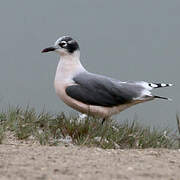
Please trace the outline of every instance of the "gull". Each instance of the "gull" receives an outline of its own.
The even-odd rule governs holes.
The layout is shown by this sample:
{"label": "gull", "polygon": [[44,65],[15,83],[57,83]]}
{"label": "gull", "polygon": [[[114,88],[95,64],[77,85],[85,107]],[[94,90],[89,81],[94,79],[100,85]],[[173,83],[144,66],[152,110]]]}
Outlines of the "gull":
{"label": "gull", "polygon": [[113,115],[118,113],[134,105],[156,99],[162,99],[171,100],[165,97],[154,95],[150,91],[156,88],[172,86],[172,84],[158,83],[150,83],[143,81],[131,81],[125,82],[101,75],[95,74],[87,71],[82,65],[80,59],[80,48],[78,42],[69,36],[63,36],[56,41],[53,46],[43,49],[42,53],[54,51],[60,55],[60,59],[57,67],[54,84],[56,93],[60,98],[65,103],[72,108],[80,112],[88,115],[97,116],[103,118],[102,125],[105,120],[109,118]]}

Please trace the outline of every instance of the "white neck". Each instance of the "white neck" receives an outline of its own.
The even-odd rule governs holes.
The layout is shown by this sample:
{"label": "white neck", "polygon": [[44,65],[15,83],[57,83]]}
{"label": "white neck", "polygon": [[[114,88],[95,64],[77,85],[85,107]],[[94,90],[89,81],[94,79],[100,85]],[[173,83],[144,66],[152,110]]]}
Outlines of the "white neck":
{"label": "white neck", "polygon": [[60,58],[57,68],[56,72],[55,81],[59,81],[63,82],[67,81],[71,81],[74,76],[75,75],[81,72],[86,71],[84,67],[82,65],[80,61],[80,52],[78,51],[76,51],[72,54],[63,54]]}

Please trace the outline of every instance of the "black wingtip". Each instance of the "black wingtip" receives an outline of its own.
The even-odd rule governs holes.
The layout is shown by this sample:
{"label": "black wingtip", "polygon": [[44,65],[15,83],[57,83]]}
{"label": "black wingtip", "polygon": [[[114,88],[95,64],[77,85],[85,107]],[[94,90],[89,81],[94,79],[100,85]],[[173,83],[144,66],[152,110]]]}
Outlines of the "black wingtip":
{"label": "black wingtip", "polygon": [[173,100],[170,98],[159,96],[154,96],[154,98],[163,99],[171,101]]}
{"label": "black wingtip", "polygon": [[153,88],[157,88],[166,87],[170,87],[174,85],[172,84],[168,83],[170,84],[160,83],[149,83],[149,86]]}

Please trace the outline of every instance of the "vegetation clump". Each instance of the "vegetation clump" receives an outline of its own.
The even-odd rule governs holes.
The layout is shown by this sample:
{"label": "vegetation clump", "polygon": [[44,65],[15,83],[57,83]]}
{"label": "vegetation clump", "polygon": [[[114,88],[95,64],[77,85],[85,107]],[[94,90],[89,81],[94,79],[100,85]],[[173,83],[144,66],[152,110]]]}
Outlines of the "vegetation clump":
{"label": "vegetation clump", "polygon": [[54,115],[50,113],[44,112],[38,113],[32,108],[27,107],[26,109],[18,107],[14,108],[10,108],[7,112],[0,112],[0,143],[3,143],[3,139],[5,139],[6,132],[11,132],[19,140],[23,140],[32,139],[38,142],[42,145],[58,145],[63,143],[67,144],[82,145],[100,147],[105,149],[108,148],[114,149],[121,148],[174,148],[178,145],[176,141],[170,134],[170,132],[163,130],[152,129],[148,127],[143,127],[135,121],[131,123],[129,122],[118,123],[114,120],[110,119],[103,124],[101,123],[102,119],[91,117],[70,116],[68,117],[63,113],[58,114]]}

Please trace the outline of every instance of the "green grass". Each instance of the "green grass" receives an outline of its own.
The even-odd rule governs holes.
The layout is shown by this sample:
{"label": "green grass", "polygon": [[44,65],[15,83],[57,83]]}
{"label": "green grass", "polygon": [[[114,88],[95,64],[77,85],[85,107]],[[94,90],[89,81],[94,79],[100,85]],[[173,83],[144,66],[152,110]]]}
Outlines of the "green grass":
{"label": "green grass", "polygon": [[152,129],[149,127],[143,127],[135,121],[131,123],[127,122],[120,124],[110,119],[102,125],[101,123],[102,119],[90,117],[85,118],[84,120],[80,120],[78,116],[65,116],[64,113],[54,115],[46,112],[37,113],[35,109],[27,107],[26,109],[18,107],[14,108],[10,108],[5,112],[0,112],[0,143],[3,143],[3,139],[5,142],[6,136],[6,132],[10,132],[19,140],[23,140],[32,139],[38,142],[42,145],[57,145],[63,143],[67,144],[71,143],[75,145],[82,145],[100,147],[105,149],[110,148],[116,149],[117,148],[174,148],[178,147],[178,143],[176,139],[171,135],[169,135],[173,133],[163,130]]}

